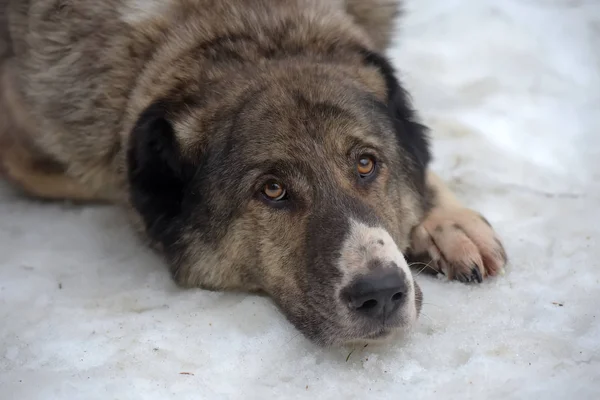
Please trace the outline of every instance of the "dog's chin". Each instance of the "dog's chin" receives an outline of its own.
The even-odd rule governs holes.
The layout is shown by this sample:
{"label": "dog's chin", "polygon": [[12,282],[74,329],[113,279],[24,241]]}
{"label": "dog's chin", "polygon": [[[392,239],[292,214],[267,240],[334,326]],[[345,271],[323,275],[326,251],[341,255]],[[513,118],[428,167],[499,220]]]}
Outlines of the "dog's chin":
{"label": "dog's chin", "polygon": [[412,326],[402,326],[400,327],[383,327],[379,329],[371,331],[352,339],[346,340],[340,343],[343,346],[348,346],[357,347],[369,345],[387,345],[404,337],[412,331]]}
{"label": "dog's chin", "polygon": [[353,331],[351,335],[341,335],[346,338],[334,341],[341,346],[378,345],[385,345],[401,339],[408,336],[413,330],[416,324],[420,311],[417,305],[416,310],[415,318],[410,320],[404,319],[397,324],[391,325],[370,326],[372,327],[362,329],[359,331]]}

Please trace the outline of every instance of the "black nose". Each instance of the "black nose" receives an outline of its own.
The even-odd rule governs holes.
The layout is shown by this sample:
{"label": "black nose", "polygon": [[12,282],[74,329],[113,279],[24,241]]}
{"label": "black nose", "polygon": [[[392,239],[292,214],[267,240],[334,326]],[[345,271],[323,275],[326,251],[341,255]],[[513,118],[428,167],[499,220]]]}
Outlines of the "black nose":
{"label": "black nose", "polygon": [[361,277],[344,290],[350,309],[356,313],[375,319],[388,319],[396,313],[402,304],[406,303],[406,296],[409,289],[404,272],[394,265],[393,267],[378,267],[366,275]]}

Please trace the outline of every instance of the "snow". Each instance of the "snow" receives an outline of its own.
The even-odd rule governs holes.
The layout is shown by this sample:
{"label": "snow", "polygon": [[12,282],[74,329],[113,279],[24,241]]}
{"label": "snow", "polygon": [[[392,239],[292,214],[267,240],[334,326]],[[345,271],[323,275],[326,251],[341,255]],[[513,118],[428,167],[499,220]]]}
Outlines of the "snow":
{"label": "snow", "polygon": [[268,298],[241,293],[220,293],[176,288],[160,260],[133,236],[120,211],[111,208],[43,204],[22,199],[0,182],[0,399],[7,399],[295,399],[311,398],[328,399],[398,398],[415,399],[600,399],[600,210],[600,10],[597,0],[414,0],[408,3],[397,46],[390,52],[426,122],[435,130],[435,167],[466,204],[483,212],[502,236],[511,260],[505,275],[474,287],[421,275],[417,278],[425,293],[424,315],[414,333],[402,342],[364,348],[321,349],[307,341],[284,318]]}

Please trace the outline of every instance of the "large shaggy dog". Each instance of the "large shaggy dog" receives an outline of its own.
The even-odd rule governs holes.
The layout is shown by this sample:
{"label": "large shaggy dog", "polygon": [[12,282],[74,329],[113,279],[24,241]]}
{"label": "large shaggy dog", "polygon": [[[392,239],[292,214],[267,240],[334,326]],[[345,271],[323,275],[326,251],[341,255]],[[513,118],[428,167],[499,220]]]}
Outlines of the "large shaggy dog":
{"label": "large shaggy dog", "polygon": [[272,297],[297,329],[320,344],[339,344],[351,341],[381,339],[412,326],[419,314],[422,296],[409,267],[410,258],[429,258],[429,267],[454,279],[475,283],[497,273],[507,261],[504,251],[492,228],[480,214],[464,208],[428,168],[430,157],[426,128],[421,125],[392,67],[384,55],[399,4],[390,0],[16,0],[8,5],[10,54],[3,63],[0,90],[0,161],[6,177],[31,195],[47,199],[114,202],[130,209],[133,221],[165,257],[178,284],[217,290],[263,291]]}

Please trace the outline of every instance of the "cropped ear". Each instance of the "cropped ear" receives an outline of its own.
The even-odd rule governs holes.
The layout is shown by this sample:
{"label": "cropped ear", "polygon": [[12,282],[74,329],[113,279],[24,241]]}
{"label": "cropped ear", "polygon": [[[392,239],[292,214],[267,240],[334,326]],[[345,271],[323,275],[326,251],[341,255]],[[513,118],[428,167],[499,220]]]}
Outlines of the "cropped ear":
{"label": "cropped ear", "polygon": [[128,177],[130,189],[130,199],[134,207],[143,219],[147,232],[151,238],[166,245],[176,233],[173,220],[180,215],[182,202],[187,183],[186,172],[187,164],[182,158],[173,126],[167,117],[167,108],[165,104],[158,102],[149,106],[139,117],[131,133],[127,157]]}
{"label": "cropped ear", "polygon": [[387,100],[388,112],[394,126],[397,139],[399,143],[410,155],[415,165],[416,169],[424,174],[429,164],[431,157],[429,145],[428,129],[418,121],[416,113],[412,107],[409,97],[397,78],[395,71],[392,65],[385,57],[381,55],[366,49],[361,49],[364,61],[366,65],[377,68],[385,79],[387,94]]}

